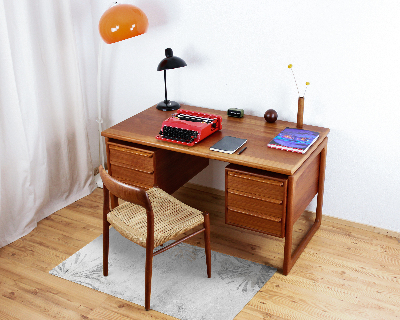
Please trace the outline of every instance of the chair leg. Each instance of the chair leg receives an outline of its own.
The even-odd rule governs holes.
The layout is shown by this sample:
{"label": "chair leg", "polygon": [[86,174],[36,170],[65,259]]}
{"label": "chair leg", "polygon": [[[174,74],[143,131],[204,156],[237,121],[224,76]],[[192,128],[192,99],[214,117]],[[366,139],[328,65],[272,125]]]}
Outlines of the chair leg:
{"label": "chair leg", "polygon": [[110,223],[106,220],[104,220],[103,223],[103,274],[104,276],[108,276],[108,264],[109,246],[109,229]]}
{"label": "chair leg", "polygon": [[150,306],[151,288],[152,270],[153,254],[153,250],[151,246],[147,246],[146,249],[146,256],[145,277],[145,307],[146,311],[150,310]]}
{"label": "chair leg", "polygon": [[205,248],[206,260],[207,268],[207,272],[208,278],[211,278],[211,260],[210,231],[210,224],[209,215],[206,211],[204,214],[204,225],[205,231],[204,229]]}

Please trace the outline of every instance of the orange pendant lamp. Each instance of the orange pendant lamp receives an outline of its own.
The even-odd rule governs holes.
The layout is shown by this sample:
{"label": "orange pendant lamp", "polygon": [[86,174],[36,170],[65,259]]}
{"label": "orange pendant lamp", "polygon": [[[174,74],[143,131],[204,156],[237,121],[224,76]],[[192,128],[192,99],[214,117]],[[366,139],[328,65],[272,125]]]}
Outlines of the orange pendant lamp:
{"label": "orange pendant lamp", "polygon": [[130,4],[116,4],[104,12],[99,22],[99,31],[102,38],[107,44],[110,44],[140,35],[146,32],[148,27],[148,21],[147,17],[143,11],[137,7]]}
{"label": "orange pendant lamp", "polygon": [[[143,11],[137,7],[129,4],[117,4],[115,1],[114,5],[104,12],[99,21],[99,32],[102,38],[107,44],[111,44],[143,34],[147,31],[148,25],[148,21],[147,17]],[[103,42],[100,41],[98,56],[97,89],[98,118],[96,119],[99,129],[99,158],[103,167],[105,167],[104,148],[101,134],[103,121],[102,117],[101,94],[101,76],[102,54]],[[96,182],[98,186],[102,188],[103,185],[99,173],[96,177]]]}

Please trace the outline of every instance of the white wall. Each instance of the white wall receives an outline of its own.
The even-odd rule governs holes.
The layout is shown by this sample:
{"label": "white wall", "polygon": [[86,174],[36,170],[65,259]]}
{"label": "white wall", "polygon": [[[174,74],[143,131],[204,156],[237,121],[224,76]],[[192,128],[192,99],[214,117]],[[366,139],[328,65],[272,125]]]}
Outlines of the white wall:
{"label": "white wall", "polygon": [[[163,1],[159,0],[125,1],[138,6],[148,15],[150,26],[147,34],[105,47],[103,65],[103,94],[105,129],[163,100],[163,75],[155,69],[163,57],[165,48],[171,47],[176,55],[184,59],[189,66],[167,72],[168,92],[170,99],[194,105],[224,110],[230,107],[244,108],[246,114],[262,116],[268,108],[276,109],[281,120],[296,121],[298,94],[288,64],[292,62],[301,94],[304,90],[306,81],[310,81],[305,100],[304,123],[330,128],[323,214],[400,232],[400,169],[400,105],[399,101],[400,83],[400,4],[399,0],[323,1],[190,0]],[[192,181],[223,190],[223,165],[216,161]],[[92,24],[97,29],[97,21],[110,2],[91,0]],[[88,41],[99,43],[99,35],[87,32]],[[97,150],[97,141],[92,140],[93,150]]]}

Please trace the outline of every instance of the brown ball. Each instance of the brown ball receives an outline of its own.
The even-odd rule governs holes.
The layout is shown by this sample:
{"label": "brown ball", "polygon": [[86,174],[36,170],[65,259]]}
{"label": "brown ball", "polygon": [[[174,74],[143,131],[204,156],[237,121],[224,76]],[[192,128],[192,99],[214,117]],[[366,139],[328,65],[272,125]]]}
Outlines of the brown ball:
{"label": "brown ball", "polygon": [[266,111],[264,115],[265,120],[269,123],[273,123],[277,120],[278,116],[277,112],[275,110],[271,109],[270,109]]}

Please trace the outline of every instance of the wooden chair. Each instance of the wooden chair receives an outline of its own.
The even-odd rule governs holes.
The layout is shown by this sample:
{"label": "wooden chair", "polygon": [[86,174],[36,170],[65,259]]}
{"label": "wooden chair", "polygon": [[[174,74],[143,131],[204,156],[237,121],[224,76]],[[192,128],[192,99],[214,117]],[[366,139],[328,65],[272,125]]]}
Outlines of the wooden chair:
{"label": "wooden chair", "polygon": [[[103,275],[108,276],[109,230],[110,224],[123,236],[146,249],[145,284],[145,309],[150,310],[150,304],[152,269],[152,262],[154,256],[167,250],[197,234],[204,231],[207,272],[208,277],[211,277],[210,223],[208,214],[192,208],[181,202],[157,187],[153,187],[146,192],[145,190],[125,184],[113,178],[100,166],[100,175],[103,181],[104,202],[103,211]],[[200,225],[203,224],[203,228],[184,237],[154,252],[154,248],[159,246]],[[128,201],[110,210],[110,193],[116,204],[118,198]]]}

